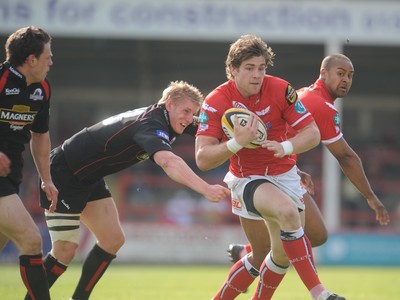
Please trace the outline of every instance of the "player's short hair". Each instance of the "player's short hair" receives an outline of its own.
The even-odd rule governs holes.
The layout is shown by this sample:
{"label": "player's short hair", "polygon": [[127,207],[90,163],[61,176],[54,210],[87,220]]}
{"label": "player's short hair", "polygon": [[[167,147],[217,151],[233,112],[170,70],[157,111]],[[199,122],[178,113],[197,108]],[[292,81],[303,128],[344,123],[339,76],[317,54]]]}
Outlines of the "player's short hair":
{"label": "player's short hair", "polygon": [[329,55],[324,58],[321,64],[321,70],[324,69],[328,70],[333,66],[334,66],[336,62],[346,60],[351,64],[352,64],[351,60],[346,55],[339,53],[334,53]]}
{"label": "player's short hair", "polygon": [[195,103],[200,107],[204,99],[203,95],[198,88],[190,84],[185,81],[172,81],[166,89],[162,92],[162,98],[158,102],[158,104],[164,104],[168,98],[174,101],[178,101],[185,97],[188,97]]}
{"label": "player's short hair", "polygon": [[273,60],[275,55],[271,48],[260,37],[253,35],[249,34],[242,36],[229,46],[230,47],[225,64],[226,75],[228,79],[233,79],[231,72],[231,67],[235,68],[239,68],[242,62],[249,59],[253,57],[262,56],[265,60],[266,66],[273,66]]}
{"label": "player's short hair", "polygon": [[6,42],[5,47],[6,55],[6,59],[12,66],[16,67],[20,66],[24,64],[28,56],[32,54],[38,59],[42,53],[44,49],[44,45],[51,41],[51,36],[47,32],[42,29],[32,26],[20,28],[9,36]]}

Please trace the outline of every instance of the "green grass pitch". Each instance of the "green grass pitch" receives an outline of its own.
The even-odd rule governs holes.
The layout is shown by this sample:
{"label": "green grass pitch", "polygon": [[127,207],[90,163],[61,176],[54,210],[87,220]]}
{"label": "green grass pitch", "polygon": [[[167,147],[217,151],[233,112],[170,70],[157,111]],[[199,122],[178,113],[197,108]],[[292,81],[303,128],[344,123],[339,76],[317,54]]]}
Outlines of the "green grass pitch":
{"label": "green grass pitch", "polygon": [[[210,300],[223,282],[231,265],[216,266],[156,265],[132,265],[112,264],[108,270],[97,285],[91,296],[92,300]],[[344,296],[349,300],[387,300],[400,299],[400,267],[395,268],[371,267],[327,267],[319,266],[319,277],[328,288]],[[0,268],[0,299],[5,300],[19,300],[24,298],[25,289],[20,278],[18,265],[2,264]],[[274,299],[281,300],[303,300],[311,299],[306,289],[301,282],[294,270],[291,268],[275,294]],[[68,270],[55,284],[51,290],[52,300],[68,300],[71,296],[80,274],[80,264],[73,264]],[[248,292],[237,297],[238,300],[250,299],[255,286],[255,282]]]}

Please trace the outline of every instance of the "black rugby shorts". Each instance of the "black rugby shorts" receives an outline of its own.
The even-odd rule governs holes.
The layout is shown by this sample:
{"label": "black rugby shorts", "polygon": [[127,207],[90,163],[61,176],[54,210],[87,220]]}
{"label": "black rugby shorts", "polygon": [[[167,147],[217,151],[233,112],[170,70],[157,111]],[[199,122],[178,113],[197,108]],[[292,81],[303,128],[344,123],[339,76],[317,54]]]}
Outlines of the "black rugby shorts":
{"label": "black rugby shorts", "polygon": [[0,149],[0,151],[6,154],[11,161],[11,169],[9,174],[5,177],[0,177],[0,197],[6,196],[14,194],[18,194],[20,190],[20,185],[22,181],[23,158],[22,158],[21,154],[14,155],[6,152]]}
{"label": "black rugby shorts", "polygon": [[8,196],[14,194],[18,194],[19,192],[19,188],[20,182],[16,182],[16,181],[11,179],[13,178],[9,176],[5,177],[0,177],[0,197]]}
{"label": "black rugby shorts", "polygon": [[[88,202],[94,201],[105,198],[111,197],[111,194],[104,180],[103,179],[93,184],[86,184],[80,181],[75,177],[65,161],[64,153],[59,146],[51,152],[51,173],[52,179],[59,192],[56,212],[63,213],[81,213]],[[40,207],[48,209],[51,203],[47,198],[45,193],[40,188]]]}

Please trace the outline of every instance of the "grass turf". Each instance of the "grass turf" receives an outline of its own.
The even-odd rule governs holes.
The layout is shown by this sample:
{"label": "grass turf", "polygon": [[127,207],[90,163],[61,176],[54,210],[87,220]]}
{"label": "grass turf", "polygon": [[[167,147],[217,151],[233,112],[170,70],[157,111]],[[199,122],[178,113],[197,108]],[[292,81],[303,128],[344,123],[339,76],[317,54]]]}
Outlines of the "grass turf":
{"label": "grass turf", "polygon": [[[219,266],[153,265],[132,265],[112,264],[96,287],[91,296],[92,300],[210,300],[226,278],[230,265]],[[322,282],[331,290],[344,296],[349,300],[391,300],[400,298],[400,268],[362,267],[325,267],[319,266],[319,275]],[[24,299],[25,289],[20,278],[18,265],[2,264],[0,268],[0,294],[2,300]],[[301,282],[294,270],[290,269],[284,280],[276,292],[274,298],[278,300],[303,300],[311,299],[306,289]],[[68,270],[55,284],[51,290],[52,300],[68,300],[71,296],[80,275],[80,264],[70,266]],[[256,283],[254,283],[248,292],[237,297],[238,300],[250,299]]]}

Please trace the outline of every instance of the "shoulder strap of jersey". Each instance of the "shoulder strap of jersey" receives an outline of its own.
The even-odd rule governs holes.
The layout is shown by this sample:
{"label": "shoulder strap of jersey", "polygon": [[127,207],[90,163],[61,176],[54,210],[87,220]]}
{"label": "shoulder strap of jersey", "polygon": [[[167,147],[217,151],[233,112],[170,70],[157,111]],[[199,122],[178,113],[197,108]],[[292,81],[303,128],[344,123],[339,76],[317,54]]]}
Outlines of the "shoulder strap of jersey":
{"label": "shoulder strap of jersey", "polygon": [[2,75],[0,79],[0,93],[2,92],[6,83],[8,76],[10,72],[8,69],[2,74]]}

